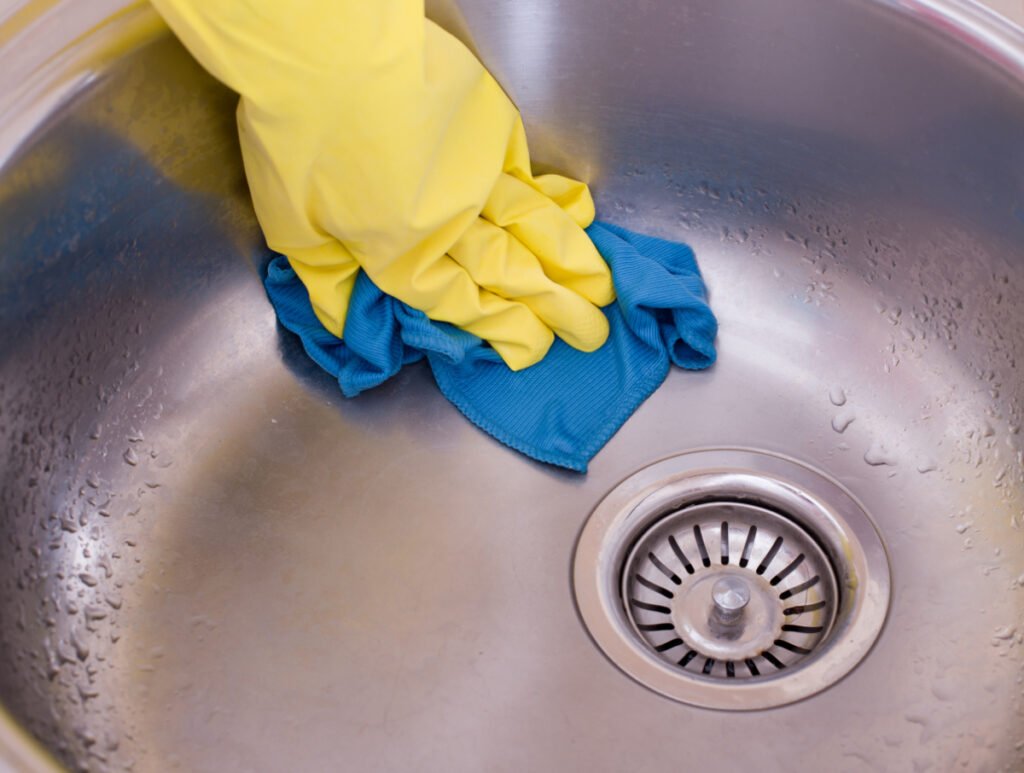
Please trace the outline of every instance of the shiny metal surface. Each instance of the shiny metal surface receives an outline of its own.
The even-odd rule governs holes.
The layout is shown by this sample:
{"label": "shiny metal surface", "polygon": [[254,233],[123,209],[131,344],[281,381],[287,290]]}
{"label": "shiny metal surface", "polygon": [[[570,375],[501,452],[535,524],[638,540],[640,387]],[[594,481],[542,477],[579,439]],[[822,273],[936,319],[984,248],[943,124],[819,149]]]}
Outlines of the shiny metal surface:
{"label": "shiny metal surface", "polygon": [[712,585],[711,596],[714,607],[713,612],[723,624],[733,624],[742,619],[743,611],[750,603],[751,595],[749,584],[741,578],[735,577],[723,577]]}
{"label": "shiny metal surface", "polygon": [[[834,688],[783,709],[729,715],[729,767],[765,770],[1019,770],[1023,764],[1024,463],[1020,432],[1024,394],[1024,35],[967,3],[944,0],[643,1],[621,14],[585,0],[441,3],[439,9],[490,65],[523,110],[537,159],[592,180],[603,218],[693,244],[721,319],[720,361],[710,373],[673,373],[580,477],[527,462],[483,436],[445,402],[419,367],[372,394],[347,402],[275,323],[256,270],[267,257],[247,199],[234,137],[232,101],[138,10],[91,29],[119,4],[52,0],[7,12],[0,23],[0,613],[0,704],[66,765],[97,770],[472,770],[657,769],[673,763],[720,770],[723,714],[667,701],[611,668],[576,618],[567,567],[585,517],[616,483],[649,463],[691,448],[739,445],[800,458],[841,482],[874,517],[891,555],[893,591],[889,621],[870,655]],[[3,758],[21,769],[38,756],[1,716]]]}

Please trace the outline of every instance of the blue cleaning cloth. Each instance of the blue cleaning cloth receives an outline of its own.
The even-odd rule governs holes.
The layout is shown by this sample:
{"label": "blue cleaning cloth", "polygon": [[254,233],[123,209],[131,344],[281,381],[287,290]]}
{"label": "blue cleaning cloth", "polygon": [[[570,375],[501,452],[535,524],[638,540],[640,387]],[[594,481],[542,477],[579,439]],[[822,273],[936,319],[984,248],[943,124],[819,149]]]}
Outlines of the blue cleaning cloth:
{"label": "blue cleaning cloth", "polygon": [[603,309],[611,326],[608,341],[594,353],[582,353],[557,339],[540,363],[519,372],[510,371],[494,350],[478,338],[451,325],[435,321],[381,291],[362,271],[358,276],[347,313],[344,341],[329,333],[315,317],[305,289],[283,255],[270,261],[264,285],[282,325],[299,336],[308,355],[337,379],[345,396],[353,397],[395,376],[402,367],[426,357],[440,390],[468,419],[499,441],[535,459],[580,472],[646,398],[665,380],[671,363],[687,369],[703,369],[714,363],[717,322],[707,303],[706,290],[691,247],[631,232],[597,221],[586,231],[612,270],[618,300]]}

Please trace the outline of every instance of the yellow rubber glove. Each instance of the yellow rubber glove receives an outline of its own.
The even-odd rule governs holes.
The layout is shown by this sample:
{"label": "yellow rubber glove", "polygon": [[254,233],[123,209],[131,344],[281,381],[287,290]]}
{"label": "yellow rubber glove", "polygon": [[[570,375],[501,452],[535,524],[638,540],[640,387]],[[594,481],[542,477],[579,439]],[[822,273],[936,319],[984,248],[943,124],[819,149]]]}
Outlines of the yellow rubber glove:
{"label": "yellow rubber glove", "polygon": [[343,336],[348,302],[359,267],[384,291],[437,320],[451,323],[489,341],[512,370],[527,367],[545,356],[555,333],[576,348],[590,352],[605,342],[609,328],[600,307],[615,299],[610,272],[584,231],[595,215],[587,185],[558,175],[532,176],[524,129],[516,108],[475,57],[456,39],[425,18],[422,0],[151,0],[181,40],[207,70],[241,95],[237,118],[245,168],[255,208],[269,246],[286,255],[308,290],[317,317],[334,335]]}

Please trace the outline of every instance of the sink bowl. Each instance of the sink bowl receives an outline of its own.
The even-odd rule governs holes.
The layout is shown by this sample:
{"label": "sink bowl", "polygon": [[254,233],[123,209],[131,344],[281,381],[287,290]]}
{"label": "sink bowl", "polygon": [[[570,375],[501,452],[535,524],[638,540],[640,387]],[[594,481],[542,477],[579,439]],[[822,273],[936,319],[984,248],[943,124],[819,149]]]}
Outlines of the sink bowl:
{"label": "sink bowl", "polygon": [[[0,24],[0,402],[0,768],[108,770],[652,770],[674,765],[696,770],[1021,770],[1024,766],[1024,437],[1024,34],[965,0],[643,1],[624,9],[587,0],[436,3],[431,12],[477,51],[522,109],[538,162],[591,180],[602,219],[693,245],[721,323],[719,364],[705,373],[674,372],[580,476],[528,461],[479,432],[442,398],[422,366],[351,402],[306,358],[297,339],[277,326],[259,276],[269,257],[250,207],[234,133],[234,97],[203,73],[144,6],[62,1],[13,8]],[[749,710],[720,682],[717,710],[670,698],[616,669],[576,594],[589,514],[628,476],[697,449],[742,450],[807,468],[866,515],[885,550],[874,555],[891,578],[876,637],[843,674],[821,667],[820,683],[781,706]],[[832,594],[841,602],[857,590],[840,571]]]}

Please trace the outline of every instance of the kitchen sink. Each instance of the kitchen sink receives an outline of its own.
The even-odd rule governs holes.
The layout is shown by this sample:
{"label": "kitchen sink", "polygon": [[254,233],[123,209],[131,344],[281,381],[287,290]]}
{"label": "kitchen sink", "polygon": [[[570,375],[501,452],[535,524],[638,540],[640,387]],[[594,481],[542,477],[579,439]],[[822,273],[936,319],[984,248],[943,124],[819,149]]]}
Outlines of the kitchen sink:
{"label": "kitchen sink", "polygon": [[[432,5],[431,13],[475,50],[522,109],[537,162],[591,181],[601,219],[694,246],[721,324],[718,363],[706,372],[675,371],[580,475],[530,461],[482,434],[445,401],[422,364],[352,401],[305,356],[298,339],[277,325],[260,280],[269,258],[248,198],[234,127],[234,96],[201,71],[145,5],[61,0],[15,6],[0,22],[0,611],[0,765],[16,770],[397,770],[1022,771],[1024,755],[1024,33],[966,0],[645,0],[626,5],[580,0],[467,0]],[[737,635],[719,657],[656,637],[664,621],[708,637],[703,609],[652,611],[658,592],[635,584],[642,570],[662,588],[713,594],[722,626],[745,604],[774,626],[763,643]],[[772,593],[808,584],[784,609],[804,608],[802,620],[785,622]]]}

